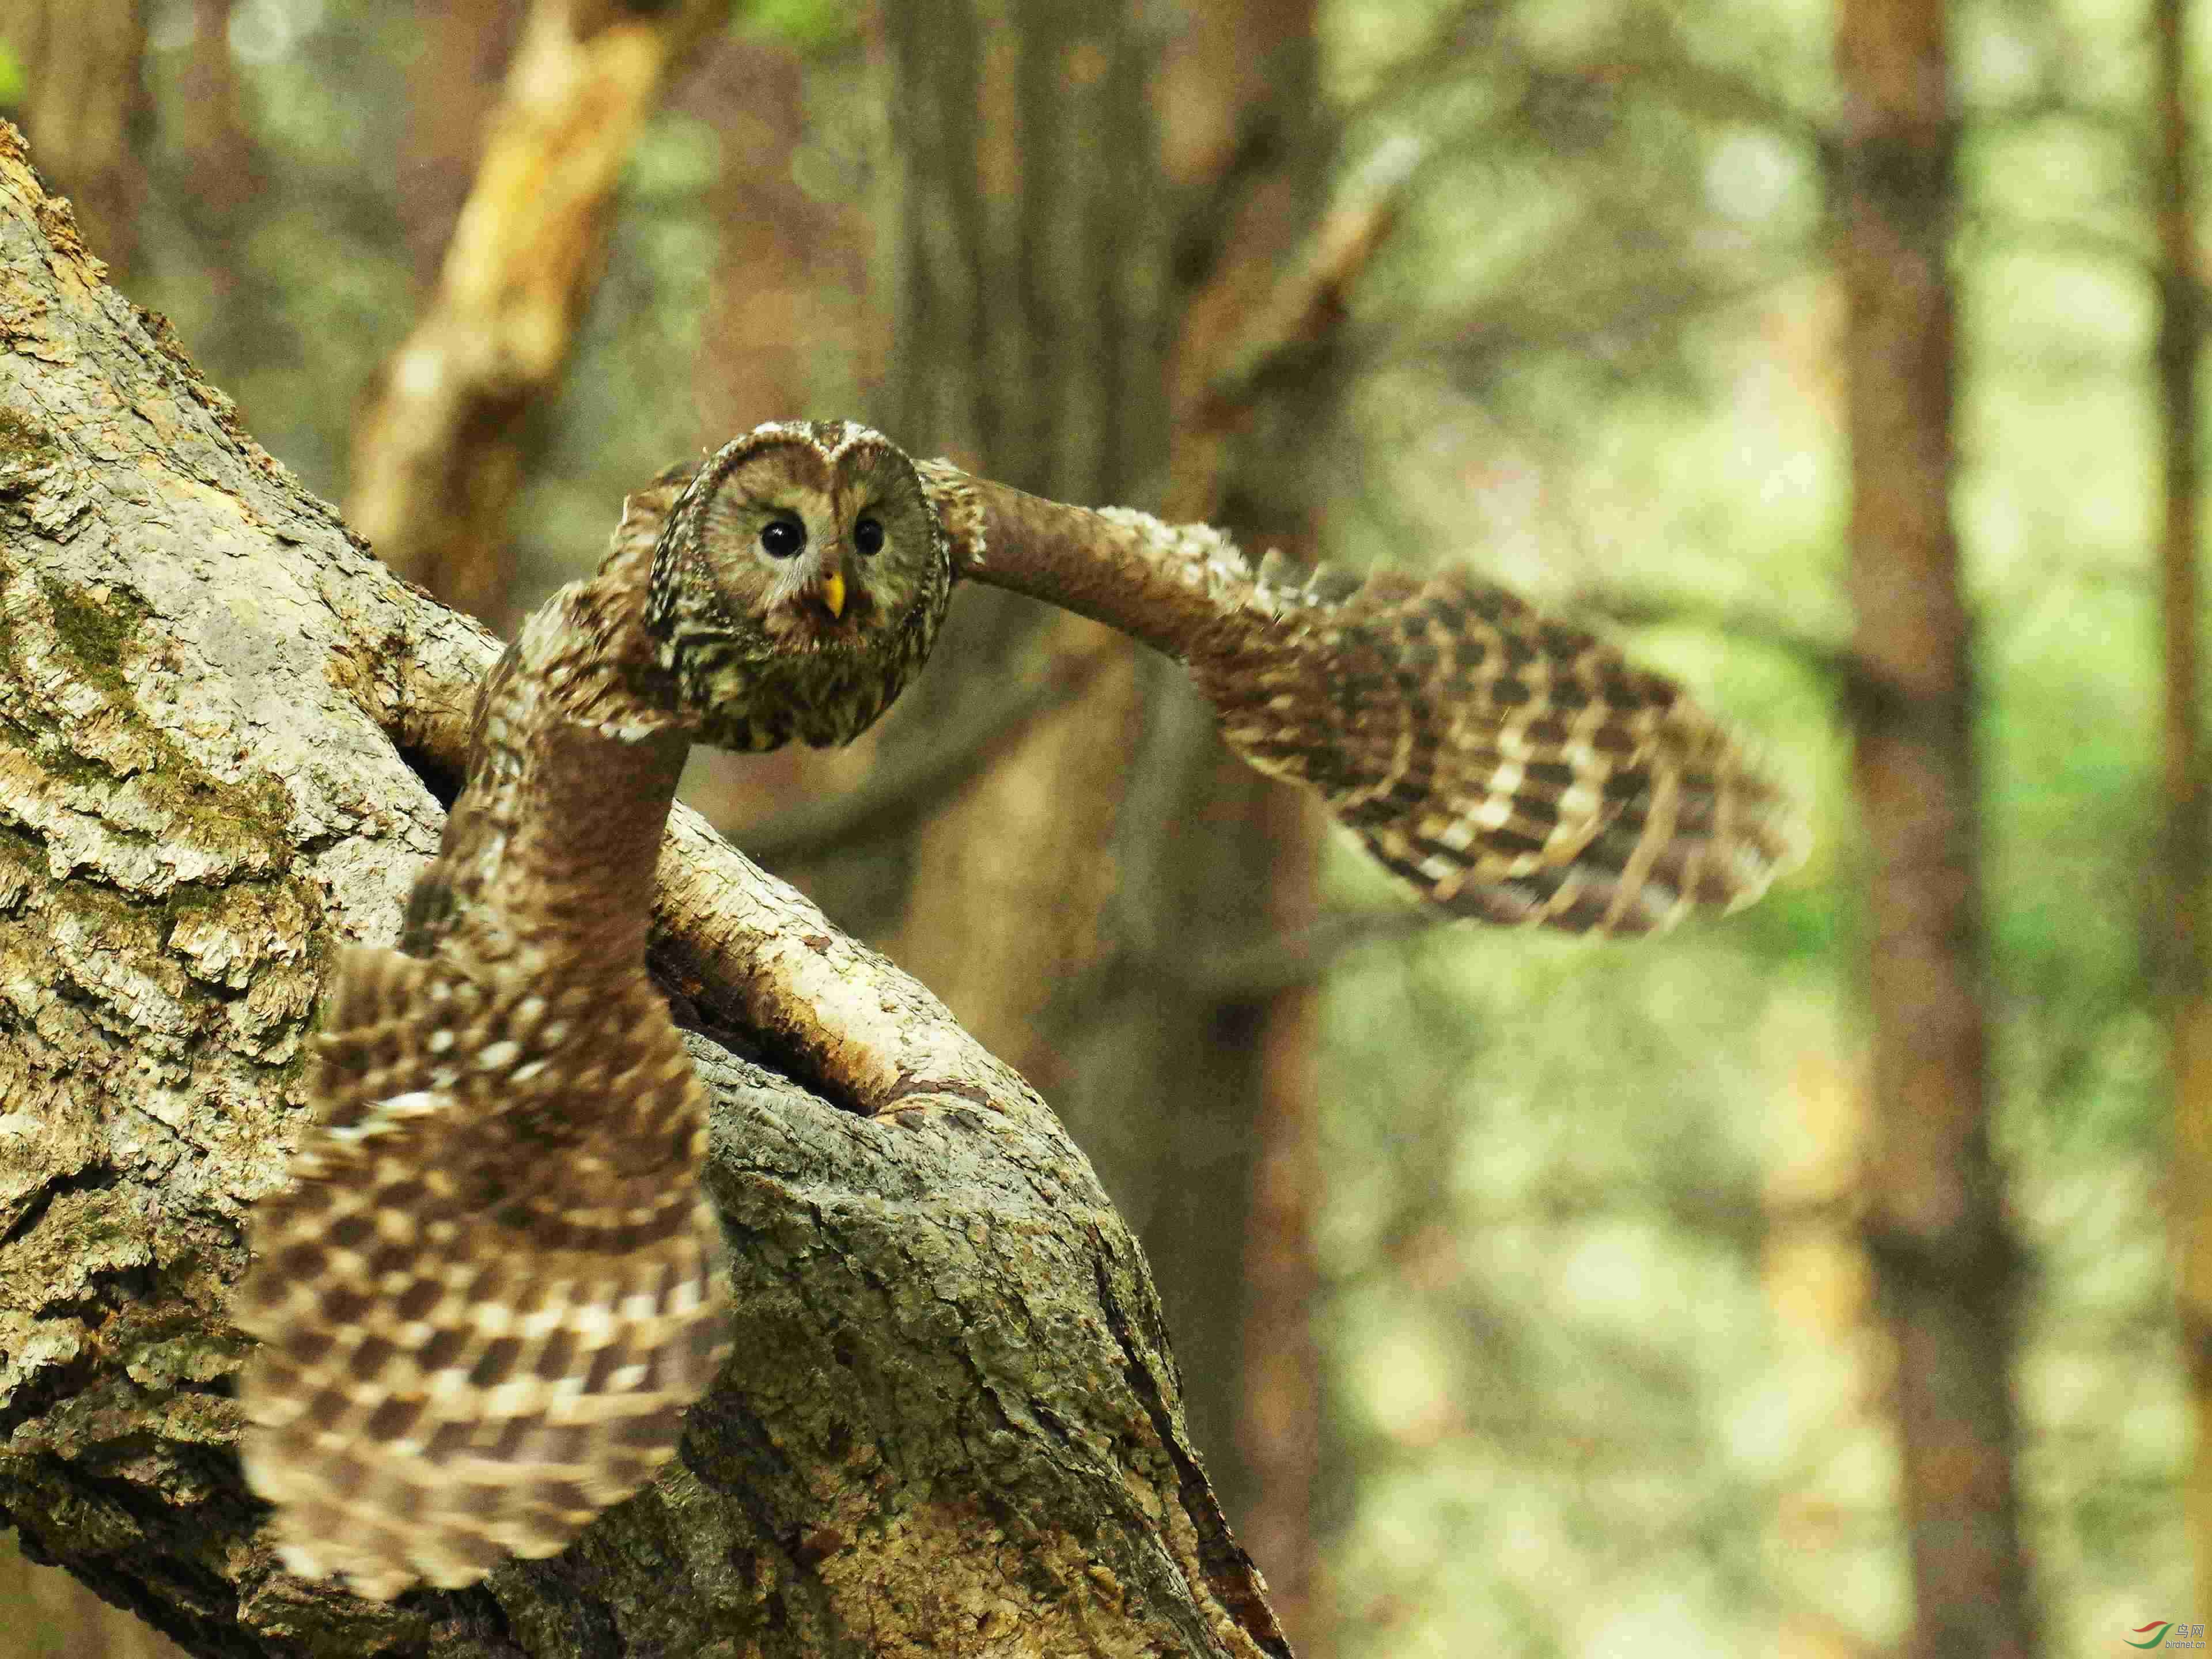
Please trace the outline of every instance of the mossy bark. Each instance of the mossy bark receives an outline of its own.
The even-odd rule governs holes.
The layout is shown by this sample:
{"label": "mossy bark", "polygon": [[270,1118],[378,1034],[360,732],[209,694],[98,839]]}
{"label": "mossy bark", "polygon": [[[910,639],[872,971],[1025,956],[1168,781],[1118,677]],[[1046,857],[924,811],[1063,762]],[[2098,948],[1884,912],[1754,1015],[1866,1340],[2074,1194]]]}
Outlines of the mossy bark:
{"label": "mossy bark", "polygon": [[340,940],[392,937],[407,884],[434,849],[471,686],[495,650],[489,636],[389,575],[336,518],[256,447],[161,325],[103,287],[66,210],[40,192],[17,134],[0,125],[0,1523],[199,1654],[1280,1655],[1288,1651],[1183,1432],[1178,1380],[1141,1255],[1052,1113],[915,985],[684,817],[664,853],[655,957],[702,1027],[695,1051],[718,1099],[711,1185],[736,1247],[738,1357],[692,1417],[681,1459],[555,1560],[503,1566],[481,1588],[372,1606],[277,1571],[238,1469],[230,1382],[243,1348],[224,1315],[252,1200],[279,1182],[302,1121],[305,1056],[325,964]]}

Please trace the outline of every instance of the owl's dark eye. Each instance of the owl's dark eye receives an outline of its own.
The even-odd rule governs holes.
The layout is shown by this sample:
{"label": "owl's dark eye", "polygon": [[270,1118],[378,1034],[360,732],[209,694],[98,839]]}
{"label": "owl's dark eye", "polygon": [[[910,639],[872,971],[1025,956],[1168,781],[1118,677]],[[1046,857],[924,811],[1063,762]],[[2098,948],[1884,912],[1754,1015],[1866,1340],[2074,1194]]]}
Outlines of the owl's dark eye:
{"label": "owl's dark eye", "polygon": [[770,556],[780,560],[793,557],[803,550],[806,543],[806,533],[804,526],[797,519],[778,518],[770,520],[760,530],[758,540],[761,549]]}
{"label": "owl's dark eye", "polygon": [[864,556],[873,556],[881,550],[884,540],[884,532],[881,522],[874,517],[862,517],[854,524],[854,544],[858,552]]}

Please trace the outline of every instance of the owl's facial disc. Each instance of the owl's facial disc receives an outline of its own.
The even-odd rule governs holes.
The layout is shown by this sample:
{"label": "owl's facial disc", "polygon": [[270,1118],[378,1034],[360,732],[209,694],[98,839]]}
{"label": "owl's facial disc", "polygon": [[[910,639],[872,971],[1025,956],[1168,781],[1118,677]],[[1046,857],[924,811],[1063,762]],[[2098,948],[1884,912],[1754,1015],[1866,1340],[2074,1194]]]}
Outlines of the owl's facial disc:
{"label": "owl's facial disc", "polygon": [[769,647],[804,654],[863,653],[901,627],[929,588],[927,577],[939,555],[933,538],[934,523],[909,461],[885,441],[856,428],[797,428],[775,432],[760,428],[706,484],[692,542],[704,556],[699,569],[712,610],[736,638],[752,634]]}
{"label": "owl's facial disc", "polygon": [[655,550],[644,617],[659,665],[674,676],[678,696],[705,741],[738,750],[764,750],[796,738],[817,746],[849,741],[882,714],[925,657],[943,617],[952,577],[945,540],[915,465],[885,438],[847,422],[766,424],[723,447],[679,498]]}

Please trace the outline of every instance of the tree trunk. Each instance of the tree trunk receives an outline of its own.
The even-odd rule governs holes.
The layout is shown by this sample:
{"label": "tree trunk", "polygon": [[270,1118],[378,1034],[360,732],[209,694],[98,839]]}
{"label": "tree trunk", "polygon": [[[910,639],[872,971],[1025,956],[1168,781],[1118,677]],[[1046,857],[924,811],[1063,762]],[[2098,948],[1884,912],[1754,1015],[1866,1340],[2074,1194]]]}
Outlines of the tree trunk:
{"label": "tree trunk", "polygon": [[[1005,482],[1066,501],[1146,501],[1164,475],[1168,434],[1164,351],[1175,317],[1166,277],[1169,231],[1148,98],[1159,46],[1130,4],[1082,10],[1030,0],[1009,6],[943,0],[885,10],[904,209],[894,334],[903,344],[885,400],[890,431],[932,434],[935,447]],[[894,953],[940,992],[981,1039],[1044,1087],[1066,1075],[1040,1018],[1053,994],[1097,959],[1097,921],[1112,890],[1111,829],[1139,730],[1136,647],[1099,625],[996,594],[962,615],[919,691],[931,710],[989,695],[1042,658],[1090,661],[1083,697],[1032,720],[1008,739],[995,762],[922,823],[911,849],[911,878]]]}
{"label": "tree trunk", "polygon": [[2157,373],[2165,430],[2161,601],[2164,641],[2164,902],[2149,945],[2153,977],[2166,1002],[2176,1157],[2172,1183],[2179,1313],[2192,1401],[2195,1446],[2183,1493],[2185,1521],[2195,1559],[2197,1606],[2212,1605],[2212,976],[2205,960],[2207,830],[2200,719],[2198,527],[2200,479],[2196,378],[2202,343],[2199,254],[2193,216],[2192,128],[2186,94],[2186,7],[2183,0],[2158,0],[2152,11],[2156,73],[2154,192],[2161,248]]}
{"label": "tree trunk", "polygon": [[[862,387],[879,379],[889,321],[870,292],[876,218],[864,189],[825,200],[819,179],[801,178],[872,150],[882,94],[856,40],[848,51],[802,52],[789,42],[757,30],[725,35],[705,49],[676,104],[712,125],[720,140],[720,162],[708,204],[719,244],[695,380],[702,443],[710,447],[768,419],[848,416],[863,406]],[[845,799],[869,777],[885,729],[880,725],[842,749],[813,750],[793,744],[767,757],[695,752],[684,796],[757,859],[811,894],[820,860],[836,865],[837,836],[805,831],[782,842],[773,858],[754,849],[750,830],[778,816]]]}
{"label": "tree trunk", "polygon": [[1954,135],[1944,7],[1917,0],[1845,0],[1839,12],[1838,57],[1847,127],[1840,159],[1838,252],[1848,301],[1848,416],[1852,453],[1851,586],[1863,688],[1855,701],[1856,775],[1871,854],[1873,1149],[1867,1234],[1881,1308],[1896,1347],[1895,1401],[1904,1456],[1903,1503],[1918,1610],[1912,1654],[2025,1656],[2035,1646],[2014,1484],[2017,1265],[1989,1137],[1970,637],[1952,526],[1953,304],[1946,270],[1954,217]]}
{"label": "tree trunk", "polygon": [[[1329,1650],[1330,1599],[1325,1592],[1316,1528],[1322,1417],[1322,1362],[1314,1324],[1322,1280],[1316,1236],[1324,1197],[1318,1073],[1321,995],[1310,981],[1276,993],[1261,1004],[1255,1042],[1259,1109],[1253,1125],[1251,1198],[1244,1238],[1237,1443],[1249,1479],[1249,1496],[1237,1515],[1241,1534],[1267,1577],[1278,1615],[1304,1659],[1321,1659]],[[1294,938],[1318,920],[1316,872],[1325,819],[1304,796],[1281,789],[1265,797],[1263,830],[1272,841],[1270,927]]]}
{"label": "tree trunk", "polygon": [[[1222,522],[1249,547],[1314,545],[1301,432],[1328,426],[1325,376],[1293,387],[1265,435],[1279,443],[1264,473],[1233,441],[1241,418],[1193,428],[1233,346],[1310,232],[1329,148],[1316,131],[1313,7],[1305,0],[1158,9],[939,2],[886,11],[903,216],[896,357],[884,420],[1007,481],[1069,501],[1125,502]],[[1146,1241],[1188,1369],[1194,1428],[1236,1509],[1252,1493],[1239,1454],[1241,1265],[1263,1079],[1262,1005],[1204,985],[1202,959],[1248,940],[1272,898],[1267,783],[1226,759],[1178,673],[1091,624],[1001,598],[969,609],[919,690],[939,723],[961,728],[975,709],[1010,711],[985,763],[927,806],[900,856],[909,873],[892,951],[1054,1100]],[[1081,690],[1036,708],[1014,708],[1006,688],[1044,678]]]}
{"label": "tree trunk", "polygon": [[282,300],[249,258],[255,220],[266,210],[267,169],[246,118],[243,94],[228,38],[234,11],[234,0],[192,0],[193,28],[175,112],[178,130],[175,161],[162,169],[166,203],[188,229],[210,289],[210,305],[195,343],[204,357],[217,364],[252,362],[265,351],[273,330],[281,326]]}
{"label": "tree trunk", "polygon": [[732,1238],[738,1328],[732,1364],[692,1414],[680,1460],[551,1561],[506,1564],[481,1587],[372,1606],[276,1571],[234,1456],[240,1339],[223,1317],[251,1200],[280,1182],[303,1103],[306,1045],[324,972],[341,939],[392,938],[409,881],[436,844],[438,799],[465,751],[467,701],[495,642],[397,580],[249,439],[162,331],[98,283],[70,216],[39,192],[18,134],[0,133],[0,1514],[27,1543],[201,1654],[1288,1654],[1182,1430],[1179,1381],[1140,1253],[1050,1112],[921,989],[679,812],[662,858],[653,960],[699,1020],[749,1051],[693,1042],[717,1103],[708,1183]]}

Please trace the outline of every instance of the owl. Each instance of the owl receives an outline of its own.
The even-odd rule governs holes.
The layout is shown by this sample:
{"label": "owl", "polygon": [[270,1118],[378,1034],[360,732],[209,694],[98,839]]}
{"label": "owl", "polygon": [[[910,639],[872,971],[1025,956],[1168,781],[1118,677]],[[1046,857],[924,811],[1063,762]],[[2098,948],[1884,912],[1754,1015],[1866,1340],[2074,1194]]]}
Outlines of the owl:
{"label": "owl", "polygon": [[1314,789],[1382,861],[1444,909],[1494,922],[1633,933],[1756,896],[1798,844],[1790,804],[1686,696],[1602,643],[1469,576],[1346,578],[1245,557],[1218,531],[1047,501],[906,453],[866,428],[842,422],[768,424],[630,497],[603,567],[533,614],[478,694],[467,778],[434,860],[415,885],[397,949],[353,948],[338,961],[311,1084],[317,1110],[284,1189],[259,1204],[234,1316],[260,1342],[243,1376],[247,1477],[277,1507],[274,1529],[287,1567],[386,1599],[419,1578],[446,1587],[474,1582],[505,1555],[549,1555],[672,1455],[684,1412],[726,1352],[723,1242],[696,1182],[706,1148],[706,1098],[644,961],[656,854],[690,742],[747,750],[849,742],[886,708],[927,659],[959,580],[1030,592],[1119,627],[1186,664],[1231,745],[1267,772]]}

